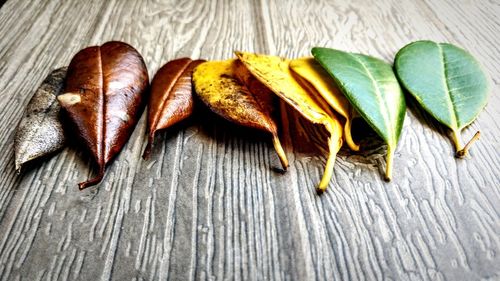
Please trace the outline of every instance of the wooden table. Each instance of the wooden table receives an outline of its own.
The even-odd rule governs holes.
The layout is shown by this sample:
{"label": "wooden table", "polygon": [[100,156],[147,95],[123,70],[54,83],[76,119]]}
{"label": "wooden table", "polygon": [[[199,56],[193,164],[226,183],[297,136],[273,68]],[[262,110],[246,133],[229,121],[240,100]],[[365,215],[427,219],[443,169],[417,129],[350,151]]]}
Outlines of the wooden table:
{"label": "wooden table", "polygon": [[[317,1],[313,3],[298,1],[150,1],[23,1],[9,0],[0,8],[0,280],[108,280],[190,279],[283,280],[500,280],[500,104],[498,75],[500,67],[500,6],[498,1],[419,1],[407,0],[365,1]],[[151,159],[145,162],[140,156],[145,146],[146,121],[144,115],[124,149],[108,168],[106,176],[101,185],[79,192],[75,183],[88,178],[92,172],[90,157],[79,148],[71,147],[17,175],[14,170],[13,141],[14,131],[33,92],[52,69],[66,65],[77,51],[87,46],[113,40],[127,41],[143,54],[151,76],[168,60],[184,56],[209,59],[230,59],[233,50],[245,50],[292,57],[307,56],[312,46],[326,46],[373,55],[391,62],[399,48],[419,38],[450,42],[461,46],[475,55],[492,78],[492,93],[488,105],[475,122],[463,132],[464,140],[480,129],[483,137],[475,144],[466,160],[455,160],[446,129],[434,122],[410,101],[402,136],[395,155],[394,180],[386,184],[382,179],[385,148],[380,142],[364,141],[365,150],[355,154],[344,148],[339,154],[332,183],[325,195],[317,196],[313,188],[320,178],[325,160],[321,154],[298,153],[290,134],[283,136],[292,166],[285,175],[274,171],[279,163],[268,138],[212,118],[197,118],[159,134]]]}

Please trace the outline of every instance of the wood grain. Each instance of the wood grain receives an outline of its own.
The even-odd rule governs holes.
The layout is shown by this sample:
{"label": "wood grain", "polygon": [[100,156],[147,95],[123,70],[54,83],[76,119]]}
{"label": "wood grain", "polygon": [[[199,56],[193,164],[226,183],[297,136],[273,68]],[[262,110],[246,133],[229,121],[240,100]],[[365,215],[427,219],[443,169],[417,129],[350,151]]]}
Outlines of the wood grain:
{"label": "wood grain", "polygon": [[[500,6],[496,1],[396,0],[374,1],[223,1],[42,1],[38,3],[9,0],[0,9],[0,156],[0,280],[141,280],[164,279],[179,280],[206,279],[269,280],[500,280],[500,133],[499,60]],[[145,114],[125,148],[108,168],[103,184],[80,193],[75,184],[92,174],[90,158],[76,146],[69,147],[57,155],[36,163],[21,175],[15,174],[13,151],[14,130],[32,93],[51,70],[66,65],[77,51],[87,46],[113,40],[122,40],[131,44],[144,56],[151,77],[162,64],[177,57],[220,59],[232,57],[232,50],[254,51],[291,57],[308,56],[312,46],[325,46],[369,54],[391,61],[398,49],[411,41],[423,38],[459,44],[474,54],[492,77],[492,94],[487,107],[473,124],[463,131],[464,139],[481,129],[483,137],[474,146],[467,160],[456,160],[445,130],[410,101],[402,136],[395,155],[394,180],[388,184],[381,180],[385,147],[373,137],[362,140],[363,151],[353,154],[345,147],[340,152],[332,182],[327,193],[318,198],[313,187],[320,178],[325,160],[321,154],[303,152],[292,125],[284,127],[283,141],[289,149],[290,170],[284,175],[274,171],[279,163],[267,136],[231,125],[201,108],[197,116],[158,135],[150,161],[143,161],[140,157],[146,143]],[[297,117],[289,110],[290,120]]]}

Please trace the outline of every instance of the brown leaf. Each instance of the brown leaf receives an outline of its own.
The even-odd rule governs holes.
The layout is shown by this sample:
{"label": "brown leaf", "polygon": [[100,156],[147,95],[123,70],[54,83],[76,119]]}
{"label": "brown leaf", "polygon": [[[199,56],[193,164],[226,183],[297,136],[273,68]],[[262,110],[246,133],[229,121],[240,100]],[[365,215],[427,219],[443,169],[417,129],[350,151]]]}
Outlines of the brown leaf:
{"label": "brown leaf", "polygon": [[64,83],[64,79],[68,68],[64,67],[55,70],[50,73],[37,90],[26,107],[25,111],[16,131],[14,142],[15,152],[15,165],[17,172],[20,172],[23,164],[29,161],[52,153],[64,147],[65,137],[62,126],[59,120],[60,105],[56,100],[57,96],[61,93]]}
{"label": "brown leaf", "polygon": [[142,112],[146,98],[145,90],[148,86],[148,73],[144,62],[140,54],[132,47],[125,43],[112,41],[100,46],[94,46],[83,49],[74,56],[69,66],[64,93],[58,97],[61,106],[67,111],[68,115],[86,146],[91,153],[98,165],[98,173],[96,177],[79,184],[80,189],[99,183],[104,176],[105,166],[122,148],[130,136]]}
{"label": "brown leaf", "polygon": [[[278,136],[276,123],[271,116],[270,111],[271,106],[269,98],[270,94],[265,98],[261,99],[259,96],[265,92],[254,93],[254,88],[250,91],[243,82],[238,79],[238,76],[244,79],[249,79],[246,73],[241,73],[241,71],[247,71],[245,67],[238,66],[239,61],[233,59],[224,61],[211,61],[200,64],[193,72],[193,77],[196,93],[205,104],[214,112],[230,121],[243,126],[250,127],[268,132],[272,134],[274,146],[284,169],[288,168],[288,161],[280,143]],[[254,87],[260,91],[264,91],[263,85]]]}
{"label": "brown leaf", "polygon": [[169,62],[159,69],[155,75],[151,83],[151,94],[148,106],[148,142],[142,158],[147,158],[151,151],[156,131],[167,128],[185,119],[191,115],[193,111],[192,80],[192,73],[194,68],[205,60],[196,60],[194,61],[189,58],[180,58]]}

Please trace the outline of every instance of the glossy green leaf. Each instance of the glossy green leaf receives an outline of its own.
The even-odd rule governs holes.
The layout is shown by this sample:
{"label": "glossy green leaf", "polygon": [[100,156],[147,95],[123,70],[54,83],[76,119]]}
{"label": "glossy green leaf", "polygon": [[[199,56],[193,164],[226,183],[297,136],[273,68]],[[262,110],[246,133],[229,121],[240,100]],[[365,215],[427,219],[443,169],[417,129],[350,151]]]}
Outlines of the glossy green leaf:
{"label": "glossy green leaf", "polygon": [[396,55],[395,64],[396,73],[403,86],[411,93],[422,107],[441,123],[449,127],[453,133],[453,138],[458,156],[464,156],[468,149],[462,149],[459,138],[460,131],[474,120],[486,104],[489,91],[488,80],[479,63],[468,53],[464,50],[448,43],[438,43],[430,41],[418,41],[409,44],[401,49]]}
{"label": "glossy green leaf", "polygon": [[312,49],[312,53],[315,58],[326,70],[334,79],[337,84],[350,102],[357,111],[388,145],[388,148],[386,160],[387,164],[385,178],[391,180],[393,155],[400,136],[404,120],[406,108],[404,96],[400,86],[392,70],[391,65],[381,60],[368,56],[359,54],[349,53],[333,49],[316,47]]}

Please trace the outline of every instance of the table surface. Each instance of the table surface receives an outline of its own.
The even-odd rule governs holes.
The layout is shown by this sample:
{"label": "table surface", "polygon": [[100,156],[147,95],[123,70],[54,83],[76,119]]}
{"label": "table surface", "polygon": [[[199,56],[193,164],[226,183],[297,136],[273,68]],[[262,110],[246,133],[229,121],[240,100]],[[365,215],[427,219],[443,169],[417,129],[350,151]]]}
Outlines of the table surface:
{"label": "table surface", "polygon": [[[37,2],[9,0],[0,10],[0,280],[108,280],[190,279],[331,280],[500,280],[500,106],[499,87],[500,51],[500,5],[498,1],[412,0],[360,1],[205,1],[41,1]],[[151,78],[161,65],[172,59],[185,56],[215,60],[230,58],[235,49],[292,57],[308,56],[312,46],[325,46],[373,55],[390,62],[401,47],[419,38],[457,44],[474,54],[492,78],[492,92],[487,106],[475,122],[462,132],[466,140],[479,130],[483,133],[465,161],[455,159],[447,130],[431,119],[410,101],[402,135],[395,155],[394,180],[388,184],[382,180],[385,146],[371,137],[362,141],[366,148],[358,154],[343,148],[339,154],[332,182],[324,195],[317,196],[313,188],[320,178],[325,160],[321,153],[301,152],[291,132],[282,135],[292,165],[285,175],[275,171],[279,164],[269,138],[213,118],[196,118],[158,134],[151,159],[146,162],[140,158],[146,142],[146,120],[143,116],[124,149],[108,168],[103,182],[96,187],[79,192],[76,184],[92,175],[92,164],[87,154],[77,147],[70,147],[36,164],[20,175],[15,174],[13,143],[14,131],[33,92],[52,69],[67,65],[74,54],[83,47],[120,39],[136,47],[144,57]]]}

